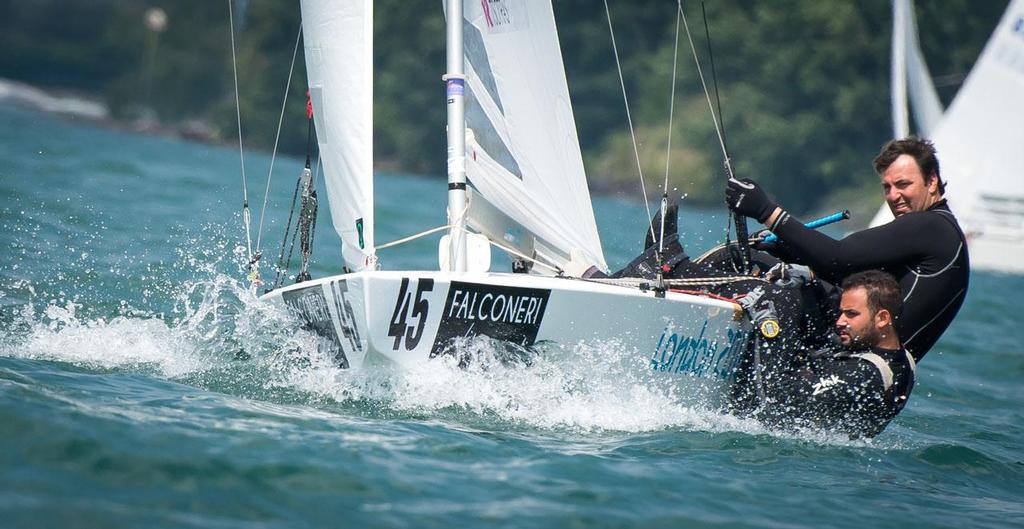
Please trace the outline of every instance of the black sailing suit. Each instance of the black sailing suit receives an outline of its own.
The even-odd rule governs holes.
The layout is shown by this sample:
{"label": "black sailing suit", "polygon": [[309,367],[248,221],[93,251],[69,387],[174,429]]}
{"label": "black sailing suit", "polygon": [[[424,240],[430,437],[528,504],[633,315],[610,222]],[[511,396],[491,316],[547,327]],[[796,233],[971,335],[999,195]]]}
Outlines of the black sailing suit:
{"label": "black sailing suit", "polygon": [[953,320],[965,298],[969,280],[969,260],[966,241],[956,219],[943,199],[924,211],[907,213],[884,225],[854,233],[840,241],[805,226],[785,212],[772,228],[781,241],[778,256],[784,260],[807,265],[820,277],[838,285],[843,278],[853,273],[870,269],[880,269],[893,275],[899,283],[904,299],[903,313],[896,318],[895,324],[899,337],[915,361],[919,361],[931,348]]}
{"label": "black sailing suit", "polygon": [[857,351],[819,352],[793,369],[772,374],[765,373],[766,396],[757,415],[759,420],[777,427],[808,427],[846,433],[853,437],[873,437],[882,431],[906,404],[914,384],[915,363],[905,349],[893,350],[876,347]]}

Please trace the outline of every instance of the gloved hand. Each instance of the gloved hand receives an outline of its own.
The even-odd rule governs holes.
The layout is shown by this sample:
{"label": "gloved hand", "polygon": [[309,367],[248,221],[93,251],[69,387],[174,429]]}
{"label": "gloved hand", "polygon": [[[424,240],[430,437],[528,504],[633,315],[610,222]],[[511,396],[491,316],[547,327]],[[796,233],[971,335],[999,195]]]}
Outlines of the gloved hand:
{"label": "gloved hand", "polygon": [[765,238],[772,233],[770,230],[764,229],[755,234],[753,237],[756,241],[751,244],[751,247],[757,250],[766,252],[770,254],[774,255],[773,251],[779,246],[780,242],[778,238],[771,241],[766,241]]}
{"label": "gloved hand", "polygon": [[785,262],[790,263],[797,262],[787,246],[779,238],[772,241],[765,241],[764,237],[771,232],[766,229],[756,233],[755,238],[759,240],[751,245],[753,249],[767,253]]}
{"label": "gloved hand", "polygon": [[764,223],[778,206],[757,183],[750,179],[736,180],[730,178],[726,192],[726,202],[729,208],[741,215],[757,219],[760,223]]}

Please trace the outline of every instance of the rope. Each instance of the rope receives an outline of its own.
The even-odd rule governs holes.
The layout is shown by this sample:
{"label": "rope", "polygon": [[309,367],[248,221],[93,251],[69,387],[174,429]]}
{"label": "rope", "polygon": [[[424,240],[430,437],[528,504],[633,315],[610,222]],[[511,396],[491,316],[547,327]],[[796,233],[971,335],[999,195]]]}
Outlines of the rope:
{"label": "rope", "polygon": [[[612,45],[625,106],[626,114],[639,176],[645,207],[644,223],[648,223],[647,216],[650,212],[650,208],[641,166],[637,142],[631,117],[623,74],[614,34],[611,17],[608,5],[608,0],[604,0],[604,3]],[[656,236],[652,225],[650,228],[652,238]]]}
{"label": "rope", "polygon": [[297,52],[302,33],[302,26],[300,21],[299,30],[296,39],[288,75],[277,128],[267,180],[263,204],[261,210],[259,223],[258,227],[256,249],[259,253],[261,246],[261,241],[265,214],[267,207],[273,170],[276,158],[285,109],[288,98],[288,94],[292,79]]}
{"label": "rope", "polygon": [[452,228],[453,225],[447,224],[441,226],[435,227],[413,235],[400,239],[376,246],[377,250],[385,249],[391,247],[400,245],[426,236],[437,232]]}
{"label": "rope", "polygon": [[[763,280],[755,277],[739,275],[741,276],[711,277],[683,278],[679,279],[664,279],[665,285],[669,287],[686,286],[698,286],[703,285],[714,286],[743,281],[752,280]],[[650,284],[653,280],[642,278],[583,278],[583,280],[588,281],[622,286],[635,287],[639,288],[643,284]]]}
{"label": "rope", "polygon": [[521,253],[509,247],[507,247],[497,242],[487,238],[488,243],[508,253],[529,261],[537,265],[539,265],[553,272],[557,275],[561,275],[565,272],[562,269]]}
{"label": "rope", "polygon": [[243,221],[245,229],[248,257],[251,263],[253,255],[251,236],[251,219],[248,205],[247,182],[245,171],[243,146],[242,143],[242,130],[240,112],[240,104],[238,86],[237,65],[234,30],[232,0],[227,0],[229,15],[229,23],[231,46],[234,86],[234,92],[236,104],[236,113],[239,142],[239,149],[241,164],[241,172],[243,188]]}
{"label": "rope", "polygon": [[276,273],[274,282],[272,288],[277,288],[282,277],[282,273],[287,271],[290,266],[291,254],[291,250],[289,250],[288,259],[288,266],[284,266],[284,254],[287,244],[298,195],[301,180],[296,182],[296,187],[294,192],[288,219],[284,236],[281,246],[278,261],[276,267]]}
{"label": "rope", "polygon": [[[385,249],[407,243],[420,238],[448,229],[456,226],[451,224],[446,224],[417,233],[400,239],[376,246],[377,250]],[[491,245],[517,257],[524,259],[546,268],[557,274],[561,274],[564,272],[562,269],[521,253],[512,248],[505,246],[486,237],[487,242]]]}

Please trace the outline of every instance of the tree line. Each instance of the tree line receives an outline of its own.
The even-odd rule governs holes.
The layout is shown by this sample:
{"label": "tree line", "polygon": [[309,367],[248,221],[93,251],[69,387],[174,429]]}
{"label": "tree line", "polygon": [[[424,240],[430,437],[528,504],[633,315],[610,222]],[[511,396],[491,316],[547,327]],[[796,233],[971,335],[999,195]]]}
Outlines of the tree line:
{"label": "tree line", "polygon": [[[707,81],[711,83],[712,56],[725,141],[738,176],[759,179],[793,210],[807,212],[839,197],[850,200],[876,184],[869,160],[890,135],[889,66],[892,9],[888,1],[808,0],[726,0],[701,2],[683,2]],[[217,137],[229,143],[237,137],[227,2],[203,0],[89,0],[0,0],[0,75],[50,88],[74,89],[102,96],[118,119],[130,119],[147,112],[166,124],[191,118],[209,121]],[[374,151],[379,167],[435,175],[444,173],[444,18],[438,1],[376,0],[375,5]],[[593,190],[639,196],[637,169],[603,4],[596,0],[555,0],[553,4],[585,163]],[[676,33],[675,0],[609,1],[640,153],[640,164],[650,189],[658,189],[666,170],[670,94]],[[233,0],[242,132],[247,148],[271,148],[300,22],[297,0]],[[669,165],[670,193],[694,204],[719,204],[722,196],[723,156],[685,34],[680,35]],[[944,103],[949,104],[1005,8],[1004,1],[917,0],[916,11],[922,47]],[[280,143],[282,152],[302,155],[306,149],[305,72],[299,48]],[[156,33],[142,24],[146,11],[157,6],[166,12],[167,27]]]}

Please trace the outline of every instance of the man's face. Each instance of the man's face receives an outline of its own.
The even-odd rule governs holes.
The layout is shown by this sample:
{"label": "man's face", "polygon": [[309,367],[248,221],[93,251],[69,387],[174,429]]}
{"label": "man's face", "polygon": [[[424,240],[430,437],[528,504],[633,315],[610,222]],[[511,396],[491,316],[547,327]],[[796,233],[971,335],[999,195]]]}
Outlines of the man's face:
{"label": "man's face", "polygon": [[881,177],[882,185],[886,201],[895,217],[911,212],[923,211],[939,200],[938,185],[938,178],[933,178],[927,182],[916,161],[911,155],[903,154],[898,157],[884,172]]}
{"label": "man's face", "polygon": [[836,323],[836,330],[842,345],[850,349],[856,349],[875,346],[880,340],[880,331],[876,324],[876,315],[869,310],[866,289],[858,287],[847,290],[843,292],[840,304],[840,315]]}

